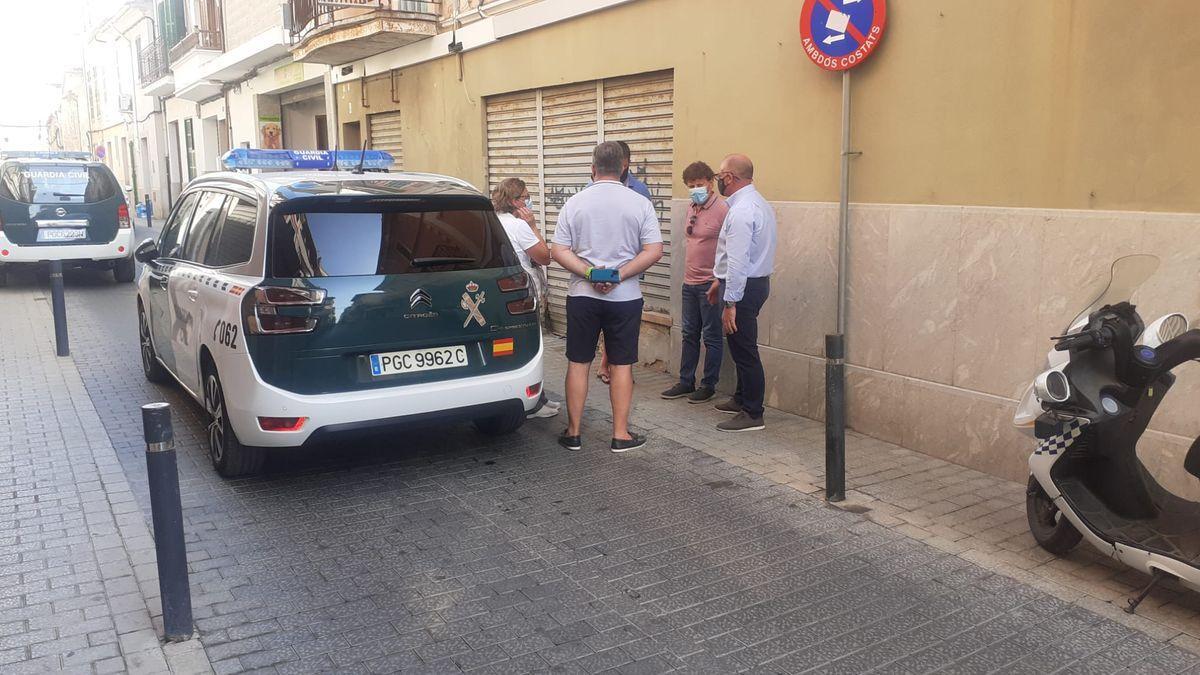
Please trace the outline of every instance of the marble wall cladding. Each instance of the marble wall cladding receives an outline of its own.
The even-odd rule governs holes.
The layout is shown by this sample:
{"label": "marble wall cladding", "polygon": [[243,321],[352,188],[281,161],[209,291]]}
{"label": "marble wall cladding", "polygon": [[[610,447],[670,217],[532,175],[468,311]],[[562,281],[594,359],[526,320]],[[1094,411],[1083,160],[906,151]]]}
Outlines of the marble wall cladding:
{"label": "marble wall cladding", "polygon": [[[1180,311],[1196,323],[1200,317],[1200,215],[868,204],[852,206],[848,292],[848,422],[862,433],[1011,479],[1023,480],[1032,441],[1010,426],[1017,398],[1043,366],[1054,336],[1104,288],[1114,259],[1134,253],[1153,253],[1163,260],[1158,274],[1133,298],[1148,321],[1170,311]],[[835,327],[837,207],[827,203],[776,203],[781,239],[771,300],[760,327],[768,378],[768,405],[818,419],[824,418],[823,336]],[[1194,409],[1200,394],[1200,363],[1178,369],[1179,381],[1153,423],[1144,454],[1167,481],[1200,483],[1179,469],[1191,439],[1200,434],[1200,416]],[[733,370],[727,367],[723,386],[733,389]]]}
{"label": "marble wall cladding", "polygon": [[850,216],[850,253],[848,257],[847,356],[852,363],[871,369],[883,370],[884,342],[887,333],[887,308],[889,300],[885,292],[888,270],[888,251],[891,210],[885,206],[866,205],[852,209]]}
{"label": "marble wall cladding", "polygon": [[766,307],[768,321],[760,321],[760,333],[766,333],[764,343],[776,348],[823,358],[825,336],[836,330],[838,209],[836,205],[785,204],[776,206],[779,229],[776,269],[771,282],[771,295]]}

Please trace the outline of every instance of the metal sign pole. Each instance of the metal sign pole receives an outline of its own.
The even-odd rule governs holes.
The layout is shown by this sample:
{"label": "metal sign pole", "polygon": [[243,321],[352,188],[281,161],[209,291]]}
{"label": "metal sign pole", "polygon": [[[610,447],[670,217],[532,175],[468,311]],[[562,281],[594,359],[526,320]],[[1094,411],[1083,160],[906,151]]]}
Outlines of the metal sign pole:
{"label": "metal sign pole", "polygon": [[826,497],[831,503],[845,500],[845,342],[847,299],[847,270],[849,221],[850,117],[851,103],[849,70],[843,70],[842,75],[842,127],[840,213],[839,226],[836,334],[826,336]]}

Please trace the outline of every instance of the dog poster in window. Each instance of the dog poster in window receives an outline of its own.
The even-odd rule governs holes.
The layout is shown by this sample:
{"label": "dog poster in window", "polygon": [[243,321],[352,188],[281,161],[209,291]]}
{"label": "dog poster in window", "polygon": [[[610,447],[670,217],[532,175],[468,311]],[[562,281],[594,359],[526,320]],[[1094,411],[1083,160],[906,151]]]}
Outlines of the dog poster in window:
{"label": "dog poster in window", "polygon": [[259,115],[260,142],[260,148],[274,150],[283,149],[281,119],[281,115]]}

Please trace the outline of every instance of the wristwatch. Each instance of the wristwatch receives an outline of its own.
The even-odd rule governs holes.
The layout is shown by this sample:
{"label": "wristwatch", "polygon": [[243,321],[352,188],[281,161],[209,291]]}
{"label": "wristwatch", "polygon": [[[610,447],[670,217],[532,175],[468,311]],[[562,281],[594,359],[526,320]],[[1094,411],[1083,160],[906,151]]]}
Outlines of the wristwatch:
{"label": "wristwatch", "polygon": [[726,301],[724,303],[724,307],[727,308],[736,308],[736,302]]}

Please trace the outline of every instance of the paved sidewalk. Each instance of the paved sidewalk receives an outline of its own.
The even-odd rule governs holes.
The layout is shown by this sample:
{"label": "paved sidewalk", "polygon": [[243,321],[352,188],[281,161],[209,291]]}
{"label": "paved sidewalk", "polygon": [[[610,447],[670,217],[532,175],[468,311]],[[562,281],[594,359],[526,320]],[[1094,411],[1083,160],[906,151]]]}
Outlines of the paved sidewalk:
{"label": "paved sidewalk", "polygon": [[[647,449],[618,456],[607,451],[605,404],[598,395],[586,421],[584,452],[565,452],[554,443],[562,420],[533,421],[511,436],[495,440],[461,424],[367,438],[274,455],[264,476],[224,481],[207,465],[202,414],[176,387],[154,387],[140,374],[132,289],[78,276],[68,294],[77,346],[65,377],[81,380],[95,409],[78,420],[90,435],[102,427],[110,443],[88,448],[109,472],[121,465],[137,506],[121,498],[121,524],[147,508],[138,404],[159,398],[173,401],[193,596],[204,652],[217,672],[659,673],[944,672],[1188,672],[1200,666],[1197,655],[1141,631],[875,522],[853,511],[830,508],[815,496],[700,449],[700,417],[688,424],[656,418]],[[157,594],[145,577],[144,547],[126,543],[136,585],[143,598]],[[784,440],[815,428],[811,422],[794,419]],[[764,433],[739,443],[766,448]],[[652,400],[644,399],[638,415],[646,419]]]}
{"label": "paved sidewalk", "polygon": [[[849,431],[847,441],[847,500],[841,507],[864,515],[868,520],[1040,589],[1048,593],[1195,652],[1200,652],[1200,594],[1162,583],[1131,616],[1122,612],[1127,597],[1137,593],[1149,578],[1104,557],[1083,542],[1067,558],[1059,558],[1039,548],[1029,533],[1024,507],[1025,486]],[[666,372],[638,369],[634,423],[802,492],[824,498],[824,423],[769,409],[765,432],[731,435],[714,429],[725,417],[705,405],[689,405],[685,400],[663,401],[658,395],[677,381]],[[548,339],[547,380],[551,390],[560,389],[565,370],[562,340]],[[593,378],[589,401],[594,405],[607,405],[607,389]]]}
{"label": "paved sidewalk", "polygon": [[71,358],[56,358],[48,292],[28,287],[0,289],[3,319],[0,323],[0,548],[0,673],[16,673],[48,671],[158,673],[169,671],[195,673],[208,671],[207,660],[197,641],[161,647],[155,627],[161,625],[153,541],[113,449]]}

